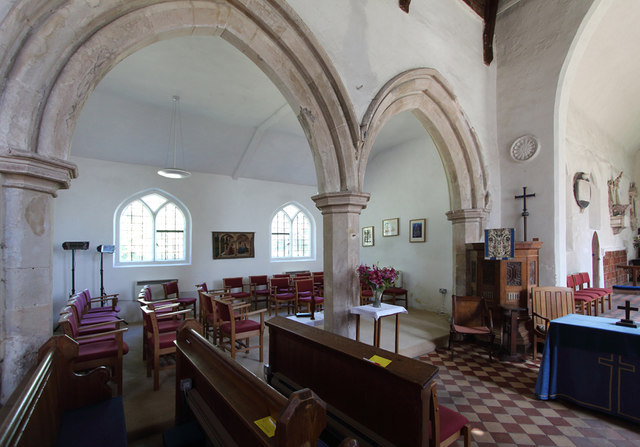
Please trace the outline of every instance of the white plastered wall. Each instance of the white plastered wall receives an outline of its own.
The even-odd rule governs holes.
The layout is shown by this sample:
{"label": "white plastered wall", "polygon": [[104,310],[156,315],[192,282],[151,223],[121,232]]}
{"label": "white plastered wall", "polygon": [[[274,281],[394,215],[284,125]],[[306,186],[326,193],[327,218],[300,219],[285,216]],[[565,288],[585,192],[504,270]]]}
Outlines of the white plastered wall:
{"label": "white plastered wall", "polygon": [[[431,138],[425,132],[425,138],[411,141],[385,151],[369,160],[365,180],[365,188],[371,192],[371,200],[361,215],[360,226],[374,226],[374,247],[361,247],[360,254],[361,262],[368,265],[377,264],[394,267],[402,272],[403,287],[408,290],[409,306],[438,312],[443,310],[443,297],[439,292],[440,287],[447,289],[449,299],[453,283],[452,226],[445,214],[449,209],[449,199],[447,191],[447,182],[441,160]],[[409,243],[409,220],[426,218],[426,243]],[[399,236],[382,237],[382,219],[399,217]],[[450,303],[446,300],[445,306],[450,312]]]}
{"label": "white plastered wall", "polygon": [[[113,267],[112,255],[104,255],[104,286],[107,293],[119,293],[126,317],[130,322],[139,319],[139,306],[132,295],[135,281],[178,278],[181,291],[195,297],[195,284],[206,281],[209,287],[222,287],[222,277],[243,276],[248,281],[247,276],[299,270],[321,271],[323,264],[322,249],[322,218],[310,197],[317,192],[311,187],[244,179],[234,180],[226,176],[195,173],[189,179],[177,180],[164,179],[156,174],[157,167],[116,163],[84,158],[72,158],[78,164],[80,175],[70,190],[62,191],[54,202],[53,223],[53,275],[54,323],[72,288],[71,277],[71,252],[62,250],[63,241],[90,241],[90,248],[86,251],[76,251],[75,291],[87,288],[96,296],[100,290],[99,266],[100,256],[96,249],[99,244],[114,244],[113,222],[115,210],[121,202],[134,194],[152,187],[168,192],[177,198],[189,209],[192,219],[192,265],[147,267]],[[270,222],[275,209],[290,201],[294,201],[303,206],[315,220],[316,261],[270,262]],[[212,256],[212,231],[238,231],[255,232],[255,258],[214,260]]]}

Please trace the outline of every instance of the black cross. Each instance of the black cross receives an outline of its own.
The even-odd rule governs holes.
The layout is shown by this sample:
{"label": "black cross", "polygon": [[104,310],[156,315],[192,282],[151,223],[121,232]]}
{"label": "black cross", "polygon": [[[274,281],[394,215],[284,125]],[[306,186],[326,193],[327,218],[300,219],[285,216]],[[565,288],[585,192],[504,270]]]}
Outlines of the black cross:
{"label": "black cross", "polygon": [[523,240],[526,241],[527,239],[527,218],[529,215],[527,208],[526,203],[527,198],[531,197],[535,197],[535,193],[527,194],[526,192],[527,186],[523,187],[523,195],[518,196],[517,194],[514,199],[523,199],[523,211],[521,215],[524,219],[524,236]]}
{"label": "black cross", "polygon": [[636,307],[631,307],[630,302],[629,300],[626,300],[624,306],[617,306],[618,309],[625,310],[625,319],[621,319],[620,321],[616,323],[618,325],[630,327],[636,327],[634,321],[630,319],[630,315],[631,311],[636,311],[640,310]]}

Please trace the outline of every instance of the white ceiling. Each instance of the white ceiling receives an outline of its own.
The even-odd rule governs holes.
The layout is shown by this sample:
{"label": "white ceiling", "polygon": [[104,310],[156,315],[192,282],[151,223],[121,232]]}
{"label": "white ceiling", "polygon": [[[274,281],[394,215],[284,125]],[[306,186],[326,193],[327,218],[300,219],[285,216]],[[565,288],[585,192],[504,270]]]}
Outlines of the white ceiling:
{"label": "white ceiling", "polygon": [[[75,156],[162,167],[172,165],[169,138],[173,95],[179,96],[182,122],[182,153],[178,153],[177,167],[193,171],[308,185],[317,185],[310,149],[296,117],[277,88],[253,62],[221,38],[192,36],[161,41],[136,52],[117,65],[99,84],[85,105],[77,125],[71,152]],[[376,141],[376,152],[416,138],[428,138],[426,131],[410,113],[390,121]]]}

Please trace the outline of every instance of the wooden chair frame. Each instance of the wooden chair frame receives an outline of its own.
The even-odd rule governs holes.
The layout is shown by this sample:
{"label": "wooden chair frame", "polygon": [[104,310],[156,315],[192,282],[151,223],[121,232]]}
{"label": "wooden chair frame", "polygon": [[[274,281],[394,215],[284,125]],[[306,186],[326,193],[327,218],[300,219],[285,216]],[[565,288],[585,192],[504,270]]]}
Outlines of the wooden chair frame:
{"label": "wooden chair frame", "polygon": [[430,447],[446,447],[456,442],[459,437],[463,435],[464,447],[471,447],[471,428],[469,423],[467,423],[448,437],[440,442],[441,432],[440,428],[441,424],[441,407],[438,402],[436,383],[432,381],[430,385],[431,396],[430,403],[430,418],[431,430]]}
{"label": "wooden chair frame", "polygon": [[[492,313],[488,307],[485,299],[477,296],[464,296],[452,295],[452,317],[450,327],[449,348],[453,360],[453,350],[452,341],[458,334],[463,335],[489,335],[489,344],[488,348],[490,361],[492,358],[493,345],[495,338]],[[460,327],[468,328],[470,330],[460,331]]]}
{"label": "wooden chair frame", "polygon": [[532,320],[532,328],[533,348],[532,353],[534,361],[537,357],[537,348],[538,342],[546,340],[546,336],[551,319],[552,320],[575,312],[576,306],[576,302],[574,298],[574,289],[567,287],[533,287],[530,298],[530,305]]}
{"label": "wooden chair frame", "polygon": [[[228,300],[215,298],[213,303],[219,306],[225,306],[228,310],[228,315],[235,315],[228,321],[221,321],[218,327],[219,334],[218,346],[224,351],[228,343],[231,357],[235,359],[236,352],[248,352],[253,349],[259,349],[259,361],[263,362],[264,318],[264,314],[267,309],[261,309],[253,311],[249,311],[251,303],[236,304]],[[236,327],[239,321],[245,320],[254,315],[259,315],[260,321],[258,330],[241,332],[237,332]],[[259,345],[251,345],[249,339],[254,336],[259,336]],[[230,323],[230,330],[226,332],[223,328],[224,323]],[[228,338],[228,342],[225,342],[225,338]],[[243,343],[239,343],[243,340],[247,341]]]}

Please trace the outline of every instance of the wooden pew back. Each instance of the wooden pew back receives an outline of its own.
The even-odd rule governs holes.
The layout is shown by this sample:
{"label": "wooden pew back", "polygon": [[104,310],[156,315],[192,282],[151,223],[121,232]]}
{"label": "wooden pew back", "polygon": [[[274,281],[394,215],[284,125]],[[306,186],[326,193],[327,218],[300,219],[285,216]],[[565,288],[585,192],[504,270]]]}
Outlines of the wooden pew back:
{"label": "wooden pew back", "polygon": [[[429,446],[429,427],[430,383],[437,373],[438,367],[399,355],[281,317],[276,317],[266,323],[269,329],[269,365],[271,374],[281,374],[300,386],[312,389],[328,404],[370,429],[393,444],[400,445]],[[374,355],[378,355],[392,361],[386,368],[366,360]]]}
{"label": "wooden pew back", "polygon": [[52,446],[57,438],[63,412],[95,403],[110,398],[112,393],[107,383],[110,376],[109,371],[104,367],[99,368],[86,375],[79,376],[72,372],[71,362],[77,355],[79,345],[66,335],[52,337],[40,349],[38,355],[38,364],[32,368],[0,411],[0,446]]}
{"label": "wooden pew back", "polygon": [[[289,400],[227,356],[201,336],[199,324],[192,320],[187,320],[178,331],[176,362],[176,423],[182,423],[195,417],[210,440],[216,439],[226,446],[273,446],[292,447],[304,445],[314,446],[326,423],[324,403],[310,390],[302,390]],[[270,438],[259,427],[255,422],[269,416],[276,422],[275,436]]]}

